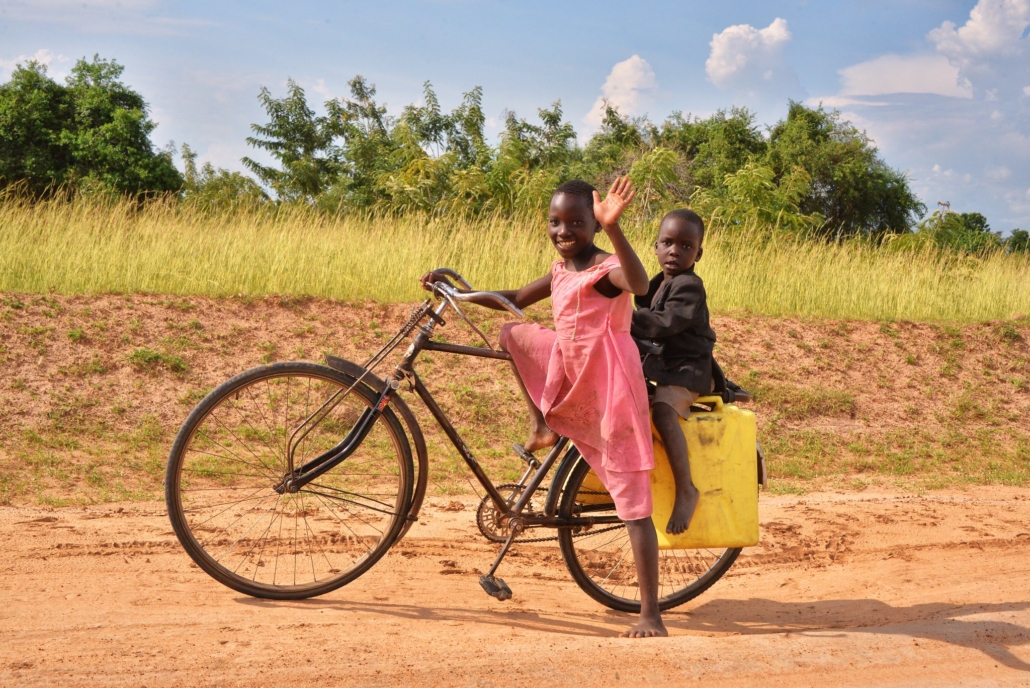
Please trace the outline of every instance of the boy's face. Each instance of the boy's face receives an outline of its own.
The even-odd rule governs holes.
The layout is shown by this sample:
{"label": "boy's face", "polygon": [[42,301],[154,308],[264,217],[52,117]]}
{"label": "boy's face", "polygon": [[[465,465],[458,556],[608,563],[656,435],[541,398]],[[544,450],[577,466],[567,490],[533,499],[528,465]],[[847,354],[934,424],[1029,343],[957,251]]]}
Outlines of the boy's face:
{"label": "boy's face", "polygon": [[672,217],[664,219],[659,230],[659,235],[655,245],[655,254],[666,277],[672,277],[680,274],[692,268],[698,259],[700,259],[703,251],[701,246],[703,235],[696,225],[676,217]]}
{"label": "boy's face", "polygon": [[592,244],[597,228],[597,224],[592,205],[588,206],[580,197],[572,194],[560,193],[552,197],[549,210],[548,233],[559,254],[564,258],[571,258],[577,255]]}

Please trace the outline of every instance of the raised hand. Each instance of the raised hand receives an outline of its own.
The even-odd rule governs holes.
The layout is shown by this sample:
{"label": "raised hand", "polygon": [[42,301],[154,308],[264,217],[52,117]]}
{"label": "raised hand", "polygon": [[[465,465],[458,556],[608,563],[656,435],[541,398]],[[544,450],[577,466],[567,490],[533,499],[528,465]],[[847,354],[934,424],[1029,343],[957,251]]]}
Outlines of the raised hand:
{"label": "raised hand", "polygon": [[632,182],[625,176],[616,178],[603,201],[597,191],[593,192],[594,202],[594,211],[595,217],[605,230],[616,224],[626,208],[636,195]]}

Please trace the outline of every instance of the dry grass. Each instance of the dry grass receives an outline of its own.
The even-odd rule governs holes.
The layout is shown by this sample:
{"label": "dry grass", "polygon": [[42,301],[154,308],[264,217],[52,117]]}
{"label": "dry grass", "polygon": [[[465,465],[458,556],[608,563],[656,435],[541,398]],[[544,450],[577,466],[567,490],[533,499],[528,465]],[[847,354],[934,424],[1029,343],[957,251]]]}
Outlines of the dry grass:
{"label": "dry grass", "polygon": [[[458,270],[479,288],[512,288],[543,274],[554,257],[540,219],[485,218],[465,221],[417,218],[333,218],[292,207],[265,214],[243,213],[214,216],[158,203],[141,210],[127,204],[114,206],[56,202],[31,206],[8,201],[0,205],[0,291],[61,294],[148,293],[213,296],[282,294],[392,303],[419,299],[416,277],[430,268],[447,265]],[[935,252],[903,253],[857,244],[838,245],[769,237],[768,232],[710,232],[698,271],[704,278],[716,313],[743,309],[760,314],[896,320],[971,322],[1006,318],[1030,312],[1030,258],[1010,256],[962,257]],[[655,226],[626,228],[649,269],[657,270],[650,248]]]}

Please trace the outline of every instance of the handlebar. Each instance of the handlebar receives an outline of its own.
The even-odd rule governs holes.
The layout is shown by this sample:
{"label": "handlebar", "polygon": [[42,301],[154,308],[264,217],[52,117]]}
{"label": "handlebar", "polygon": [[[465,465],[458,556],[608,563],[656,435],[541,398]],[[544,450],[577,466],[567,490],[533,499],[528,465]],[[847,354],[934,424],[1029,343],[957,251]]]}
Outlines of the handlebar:
{"label": "handlebar", "polygon": [[468,302],[475,302],[476,299],[484,298],[493,301],[517,317],[524,318],[525,316],[524,312],[513,304],[507,299],[496,292],[482,291],[478,291],[460,292],[446,284],[442,283],[433,283],[434,292],[438,290],[449,298],[455,301]]}
{"label": "handlebar", "polygon": [[444,282],[436,282],[432,285],[434,293],[444,296],[450,300],[465,302],[473,302],[477,299],[487,299],[493,301],[512,314],[520,318],[525,318],[524,312],[499,293],[487,291],[472,291],[471,284],[455,271],[449,268],[440,268],[432,271],[452,278],[466,288],[469,292],[461,292]]}

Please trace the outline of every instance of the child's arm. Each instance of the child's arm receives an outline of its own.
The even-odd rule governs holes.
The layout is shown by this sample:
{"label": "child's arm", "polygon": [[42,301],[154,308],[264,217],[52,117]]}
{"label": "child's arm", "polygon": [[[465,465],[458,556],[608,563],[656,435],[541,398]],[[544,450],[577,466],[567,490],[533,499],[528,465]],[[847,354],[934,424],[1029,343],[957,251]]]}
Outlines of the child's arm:
{"label": "child's arm", "polygon": [[662,308],[658,309],[650,308],[639,309],[632,314],[631,333],[636,337],[648,339],[659,339],[679,333],[691,325],[697,318],[706,299],[704,288],[699,280],[686,280],[680,279],[674,285]]}
{"label": "child's arm", "polygon": [[[551,285],[552,275],[549,273],[517,290],[498,290],[494,292],[507,299],[520,309],[547,298],[551,295]],[[439,281],[451,284],[447,277],[434,272],[430,272],[420,278],[423,288],[430,291],[432,283]],[[496,310],[505,310],[503,306],[490,299],[472,299],[473,303]],[[467,289],[456,289],[460,292],[469,293]]]}
{"label": "child's arm", "polygon": [[612,243],[616,254],[620,261],[620,266],[611,270],[607,276],[612,285],[622,290],[638,295],[647,295],[649,287],[649,280],[646,270],[622,231],[618,221],[625,209],[636,195],[632,183],[627,177],[619,177],[614,182],[603,202],[598,192],[594,191],[594,214]]}

